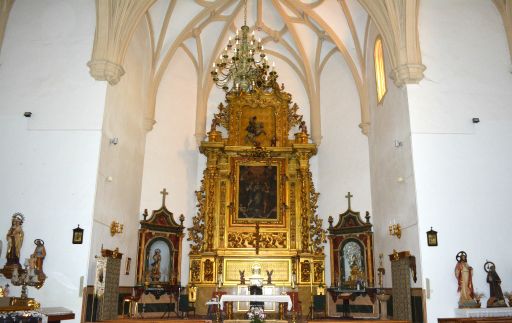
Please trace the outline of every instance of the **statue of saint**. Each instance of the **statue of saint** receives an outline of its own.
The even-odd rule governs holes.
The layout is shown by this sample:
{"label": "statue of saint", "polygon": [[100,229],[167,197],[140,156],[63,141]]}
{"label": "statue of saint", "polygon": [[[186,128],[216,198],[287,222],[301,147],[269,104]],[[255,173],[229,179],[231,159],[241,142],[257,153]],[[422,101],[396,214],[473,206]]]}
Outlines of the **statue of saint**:
{"label": "statue of saint", "polygon": [[34,242],[36,246],[34,251],[31,257],[35,257],[35,269],[39,271],[41,274],[43,271],[43,262],[46,255],[46,251],[44,245],[44,241],[40,239],[35,239]]}
{"label": "statue of saint", "polygon": [[267,278],[267,284],[270,284],[268,285],[272,284],[272,278],[273,270],[270,271],[266,270]]}
{"label": "statue of saint", "polygon": [[266,135],[263,122],[256,121],[258,117],[254,116],[250,118],[248,126],[246,128],[247,133],[244,139],[245,143],[251,143],[257,146],[259,143],[256,138],[260,136],[261,135]]}
{"label": "statue of saint", "polygon": [[489,298],[487,302],[487,307],[505,307],[507,306],[505,302],[504,296],[501,287],[501,280],[495,269],[495,263],[488,261],[484,265],[484,269],[487,273],[487,282],[489,283],[490,291]]}
{"label": "statue of saint", "polygon": [[472,307],[478,307],[477,303],[474,298],[474,292],[472,278],[473,268],[468,265],[467,260],[467,255],[464,251],[460,251],[456,256],[457,264],[455,268],[455,276],[458,281],[458,290],[456,290],[460,293],[459,304],[459,308]]}
{"label": "statue of saint", "polygon": [[153,261],[151,265],[151,280],[154,281],[159,281],[160,279],[161,274],[160,270],[161,256],[161,250],[157,248],[156,250],[155,248],[154,254],[152,257]]}
{"label": "statue of saint", "polygon": [[7,251],[6,256],[7,260],[7,264],[19,264],[20,251],[23,243],[24,235],[23,231],[22,226],[24,219],[23,215],[20,213],[15,213],[12,217],[12,223],[10,228],[6,236],[7,244]]}
{"label": "statue of saint", "polygon": [[241,285],[245,285],[245,270],[239,270],[240,279],[240,283]]}
{"label": "statue of saint", "polygon": [[307,126],[305,121],[301,121],[299,127],[299,129],[302,133],[307,135],[308,131]]}

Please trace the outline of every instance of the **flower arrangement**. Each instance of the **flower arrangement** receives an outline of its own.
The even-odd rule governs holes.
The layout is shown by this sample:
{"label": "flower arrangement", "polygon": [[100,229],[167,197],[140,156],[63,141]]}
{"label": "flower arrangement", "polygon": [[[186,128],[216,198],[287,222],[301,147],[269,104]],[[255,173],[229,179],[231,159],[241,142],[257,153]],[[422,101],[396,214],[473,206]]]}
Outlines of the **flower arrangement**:
{"label": "flower arrangement", "polygon": [[480,300],[485,297],[485,294],[481,292],[475,291],[474,294],[474,298],[478,304],[480,304]]}
{"label": "flower arrangement", "polygon": [[251,323],[263,323],[265,319],[265,314],[262,308],[257,306],[252,306],[247,313],[247,316]]}

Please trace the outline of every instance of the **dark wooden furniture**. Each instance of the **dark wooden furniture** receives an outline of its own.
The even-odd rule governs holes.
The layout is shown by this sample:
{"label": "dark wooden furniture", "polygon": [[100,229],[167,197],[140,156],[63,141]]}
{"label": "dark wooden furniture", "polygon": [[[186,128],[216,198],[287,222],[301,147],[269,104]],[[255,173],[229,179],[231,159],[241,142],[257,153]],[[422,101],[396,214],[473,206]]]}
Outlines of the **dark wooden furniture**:
{"label": "dark wooden furniture", "polygon": [[58,323],[64,320],[71,320],[75,318],[75,314],[70,310],[62,307],[48,307],[46,308],[42,308],[38,311],[48,316],[48,322],[57,323]]}

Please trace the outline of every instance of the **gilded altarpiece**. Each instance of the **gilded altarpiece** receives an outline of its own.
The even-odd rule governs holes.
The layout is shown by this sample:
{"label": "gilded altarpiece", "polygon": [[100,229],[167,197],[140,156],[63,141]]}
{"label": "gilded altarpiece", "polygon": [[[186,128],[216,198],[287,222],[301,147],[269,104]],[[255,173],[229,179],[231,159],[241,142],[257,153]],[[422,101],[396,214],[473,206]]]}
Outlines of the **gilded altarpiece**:
{"label": "gilded altarpiece", "polygon": [[[200,189],[196,192],[198,211],[189,230],[188,239],[191,243],[189,283],[198,286],[212,286],[236,287],[240,282],[240,271],[250,275],[253,264],[258,263],[264,272],[273,270],[272,282],[275,286],[290,287],[294,276],[298,285],[324,284],[325,257],[323,247],[326,232],[322,227],[322,221],[316,213],[318,195],[313,184],[309,161],[317,152],[316,145],[308,141],[307,129],[301,115],[297,115],[298,106],[291,103],[291,96],[275,83],[270,87],[260,88],[248,93],[227,92],[225,105],[221,103],[213,119],[207,140],[201,143],[200,152],[208,158]],[[220,132],[216,127],[222,127],[226,131]]]}

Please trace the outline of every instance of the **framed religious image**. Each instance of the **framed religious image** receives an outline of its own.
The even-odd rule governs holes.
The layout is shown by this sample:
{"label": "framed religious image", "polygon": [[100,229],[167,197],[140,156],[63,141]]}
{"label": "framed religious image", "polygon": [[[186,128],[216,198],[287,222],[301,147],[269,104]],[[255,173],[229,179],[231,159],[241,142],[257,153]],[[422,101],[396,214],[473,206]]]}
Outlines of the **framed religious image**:
{"label": "framed religious image", "polygon": [[284,166],[280,160],[262,161],[251,161],[245,162],[241,160],[235,161],[233,170],[236,174],[237,181],[233,188],[233,197],[235,204],[232,221],[233,224],[263,223],[282,224],[283,222],[282,205],[283,187],[281,179]]}
{"label": "framed religious image", "polygon": [[79,227],[79,225],[78,224],[77,228],[73,229],[73,233],[72,242],[74,244],[82,244],[83,240],[83,229]]}
{"label": "framed religious image", "polygon": [[277,165],[261,166],[240,165],[239,170],[238,219],[260,219],[277,220]]}
{"label": "framed religious image", "polygon": [[427,231],[427,240],[428,246],[438,246],[437,231],[433,230],[432,226],[431,229],[432,230]]}
{"label": "framed religious image", "polygon": [[340,250],[339,265],[341,269],[341,282],[347,285],[351,288],[356,288],[357,282],[360,281],[366,281],[366,276],[365,246],[359,239],[353,238],[348,238],[342,242]]}
{"label": "framed religious image", "polygon": [[146,248],[146,256],[147,258],[145,266],[146,279],[151,283],[167,282],[176,283],[176,278],[173,273],[174,260],[175,256],[175,251],[172,244],[169,240],[161,238],[156,238],[149,242]]}

